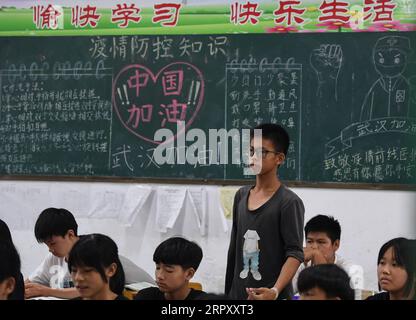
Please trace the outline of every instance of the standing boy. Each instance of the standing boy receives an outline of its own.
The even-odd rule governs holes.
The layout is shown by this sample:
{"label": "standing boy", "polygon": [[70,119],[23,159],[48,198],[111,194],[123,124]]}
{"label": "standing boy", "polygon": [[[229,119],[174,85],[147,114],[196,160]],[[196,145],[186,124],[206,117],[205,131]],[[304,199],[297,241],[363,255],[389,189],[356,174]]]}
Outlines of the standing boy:
{"label": "standing boy", "polygon": [[225,293],[233,299],[286,299],[292,295],[291,281],[303,259],[302,243],[303,239],[304,207],[302,201],[297,195],[281,183],[277,174],[278,169],[285,159],[289,145],[289,135],[281,126],[274,124],[261,124],[254,129],[261,129],[261,135],[257,136],[253,130],[250,137],[250,166],[256,173],[256,182],[254,186],[242,187],[235,196],[233,210],[233,223],[227,263]]}

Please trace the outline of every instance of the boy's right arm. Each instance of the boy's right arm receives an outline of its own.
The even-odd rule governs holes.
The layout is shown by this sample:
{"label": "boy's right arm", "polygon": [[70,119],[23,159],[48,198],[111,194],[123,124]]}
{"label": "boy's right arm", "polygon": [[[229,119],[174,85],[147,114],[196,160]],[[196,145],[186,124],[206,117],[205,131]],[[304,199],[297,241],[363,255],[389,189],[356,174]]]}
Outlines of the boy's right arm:
{"label": "boy's right arm", "polygon": [[53,265],[54,267],[54,261],[53,257],[50,253],[42,262],[38,267],[25,281],[25,299],[36,297],[47,297],[47,296],[60,298],[65,299],[70,299],[78,297],[79,295],[78,291],[74,288],[51,288],[51,278],[53,275],[50,270]]}
{"label": "boy's right arm", "polygon": [[74,298],[79,297],[79,291],[75,288],[52,288],[37,283],[27,282],[25,285],[25,299],[36,297],[55,297],[65,299],[70,299]]}
{"label": "boy's right arm", "polygon": [[49,261],[51,257],[48,255],[36,269],[33,273],[29,275],[29,276],[25,281],[25,283],[34,283],[39,284],[45,286],[49,286],[50,277],[47,269],[49,269]]}

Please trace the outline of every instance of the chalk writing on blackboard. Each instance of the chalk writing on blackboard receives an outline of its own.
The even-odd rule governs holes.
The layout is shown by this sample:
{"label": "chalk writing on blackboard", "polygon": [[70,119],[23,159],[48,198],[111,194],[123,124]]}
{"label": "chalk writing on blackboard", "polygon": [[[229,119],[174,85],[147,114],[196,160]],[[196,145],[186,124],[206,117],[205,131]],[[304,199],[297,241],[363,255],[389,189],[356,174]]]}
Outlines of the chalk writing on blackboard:
{"label": "chalk writing on blackboard", "polygon": [[205,84],[203,75],[197,67],[187,62],[174,62],[157,71],[153,71],[147,67],[138,64],[125,66],[117,75],[113,83],[113,105],[119,119],[127,130],[142,140],[157,144],[161,142],[154,140],[155,132],[161,128],[169,127],[174,128],[179,121],[185,121],[187,128],[192,124],[204,101]]}
{"label": "chalk writing on blackboard", "polygon": [[[1,70],[1,80],[0,94],[2,101],[0,113],[4,115],[0,120],[1,141],[0,146],[0,162],[5,164],[3,169],[9,174],[44,174],[48,175],[59,174],[94,174],[94,168],[98,165],[104,164],[109,153],[109,129],[111,118],[111,103],[96,92],[95,87],[92,83],[105,85],[106,79],[111,74],[104,61],[100,60],[96,62],[88,61],[68,61],[49,63],[47,61],[23,63],[18,65],[11,63]],[[68,160],[67,153],[77,154],[79,158],[75,161]],[[54,85],[59,81],[65,83],[64,88],[58,88]],[[89,83],[80,81],[84,79],[95,79]]]}
{"label": "chalk writing on blackboard", "polygon": [[285,162],[285,166],[289,176],[296,176],[301,169],[299,165],[300,150],[302,83],[302,65],[295,62],[294,58],[290,58],[285,62],[279,56],[270,62],[266,60],[242,62],[235,59],[226,65],[226,120],[227,128],[252,128],[264,122],[277,123],[287,128],[291,138],[289,150]]}
{"label": "chalk writing on blackboard", "polygon": [[366,94],[362,105],[359,122],[354,122],[340,130],[339,136],[326,143],[325,159],[323,163],[325,172],[336,181],[369,181],[382,182],[399,180],[412,182],[416,176],[416,147],[414,142],[416,134],[416,118],[412,117],[412,113],[409,107],[411,100],[411,87],[408,80],[404,75],[408,66],[408,56],[412,51],[409,38],[401,36],[387,36],[378,38],[373,48],[372,60],[379,76]]}

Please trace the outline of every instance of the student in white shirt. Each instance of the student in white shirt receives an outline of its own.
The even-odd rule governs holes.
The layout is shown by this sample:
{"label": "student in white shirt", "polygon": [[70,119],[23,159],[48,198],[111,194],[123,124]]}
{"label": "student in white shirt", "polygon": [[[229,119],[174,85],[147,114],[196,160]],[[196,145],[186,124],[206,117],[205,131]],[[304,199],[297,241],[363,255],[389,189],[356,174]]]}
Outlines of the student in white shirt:
{"label": "student in white shirt", "polygon": [[345,270],[350,277],[351,278],[355,277],[356,267],[336,253],[340,246],[341,227],[338,221],[331,216],[321,215],[317,215],[308,221],[305,226],[306,247],[304,249],[304,262],[300,266],[292,281],[295,293],[298,293],[297,281],[301,271],[310,266],[322,264],[335,264]]}
{"label": "student in white shirt", "polygon": [[30,298],[40,296],[50,296],[69,299],[79,296],[78,291],[73,287],[71,278],[68,269],[66,258],[73,246],[79,239],[77,232],[78,226],[72,213],[65,209],[49,208],[43,211],[39,216],[35,225],[35,236],[38,242],[46,244],[48,246],[50,253],[36,270],[28,278],[25,283],[25,297]]}

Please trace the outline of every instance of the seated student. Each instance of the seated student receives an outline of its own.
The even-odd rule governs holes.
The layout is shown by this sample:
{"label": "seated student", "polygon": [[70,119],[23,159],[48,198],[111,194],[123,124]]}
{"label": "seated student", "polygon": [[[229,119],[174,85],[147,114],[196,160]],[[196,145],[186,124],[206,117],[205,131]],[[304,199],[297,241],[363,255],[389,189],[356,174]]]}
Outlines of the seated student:
{"label": "seated student", "polygon": [[123,293],[125,281],[124,271],[119,258],[117,245],[110,237],[100,234],[89,234],[81,237],[75,244],[69,254],[68,261],[68,267],[72,277],[76,289],[81,297],[75,299],[90,300],[129,300],[121,294]]}
{"label": "seated student", "polygon": [[405,300],[416,299],[416,249],[415,240],[411,240],[404,238],[394,238],[383,245],[379,252],[377,262],[377,270],[379,289],[385,291],[369,297],[366,300]]}
{"label": "seated student", "polygon": [[[20,271],[20,257],[19,260],[19,273],[15,279],[14,290],[11,294],[8,295],[8,300],[23,300],[24,298],[24,282],[22,273]],[[13,243],[11,234],[9,229],[7,225],[4,221],[0,219],[0,244],[7,244],[13,247],[16,252],[17,256],[19,257],[18,253]]]}
{"label": "seated student", "polygon": [[[35,225],[35,237],[39,243],[44,243],[48,246],[50,253],[44,260],[34,273],[30,275],[25,284],[25,297],[28,298],[39,296],[49,296],[70,299],[80,296],[78,292],[73,286],[72,280],[68,268],[66,260],[69,253],[73,246],[80,238],[77,233],[78,227],[77,223],[72,213],[65,209],[49,208],[43,211],[39,216]],[[126,260],[127,269],[126,276],[126,283],[130,283],[144,281],[154,283],[153,279],[143,270],[133,264],[130,260]],[[124,265],[124,258],[120,256],[121,263]]]}
{"label": "seated student", "polygon": [[15,292],[16,283],[21,275],[20,270],[20,261],[19,254],[12,243],[1,242],[0,245],[0,300],[4,300],[11,299],[11,295]]}
{"label": "seated student", "polygon": [[49,208],[42,211],[36,222],[34,230],[36,239],[40,243],[44,243],[48,246],[50,254],[44,260],[40,266],[30,275],[25,284],[25,297],[28,298],[39,296],[50,296],[69,299],[79,296],[78,292],[73,286],[70,274],[69,273],[66,258],[73,246],[79,239],[77,232],[78,226],[72,213],[65,209]]}
{"label": "seated student", "polygon": [[340,246],[341,228],[340,223],[331,216],[321,215],[317,215],[309,220],[306,224],[304,230],[305,230],[306,246],[304,249],[304,263],[301,264],[292,281],[295,293],[298,292],[297,287],[297,280],[301,271],[310,266],[322,264],[335,264],[344,269],[352,278],[353,266],[336,253]]}
{"label": "seated student", "polygon": [[309,267],[301,271],[298,280],[298,287],[300,294],[300,300],[354,300],[354,291],[350,285],[350,279],[347,273],[341,268],[334,264],[321,264]]}
{"label": "seated student", "polygon": [[189,288],[189,282],[193,277],[202,259],[203,254],[201,248],[195,243],[180,237],[173,237],[162,242],[156,249],[153,256],[153,260],[156,265],[155,275],[158,288],[152,287],[141,290],[136,295],[135,300],[190,300],[201,299],[205,292],[196,290]]}

